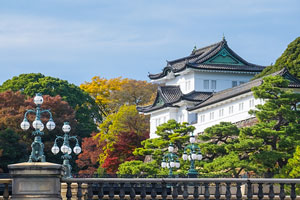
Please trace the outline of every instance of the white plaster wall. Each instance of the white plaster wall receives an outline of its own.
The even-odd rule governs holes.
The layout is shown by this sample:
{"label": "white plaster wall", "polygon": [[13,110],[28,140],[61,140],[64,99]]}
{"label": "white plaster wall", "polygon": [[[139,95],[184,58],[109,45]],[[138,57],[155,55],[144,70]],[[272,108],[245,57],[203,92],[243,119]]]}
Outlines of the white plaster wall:
{"label": "white plaster wall", "polygon": [[[255,107],[250,107],[250,103],[248,102],[252,99],[254,99],[254,105],[262,104],[264,102],[259,99],[255,99],[254,98],[251,91],[248,96],[245,96],[241,98],[240,99],[236,98],[232,101],[201,111],[196,111],[196,112],[198,116],[198,120],[196,124],[194,124],[195,128],[196,128],[195,133],[199,133],[204,131],[204,129],[220,123],[221,122],[231,122],[233,123],[251,118],[253,117],[247,112],[251,109],[255,109]],[[219,115],[219,111],[220,109],[224,109],[224,114],[221,118]],[[233,106],[234,110],[233,113],[229,114],[229,106]],[[214,119],[210,121],[210,113],[214,111]],[[243,106],[243,110],[239,111],[239,103],[244,103]],[[201,115],[205,115],[205,122],[200,122]]]}
{"label": "white plaster wall", "polygon": [[[180,86],[181,91],[185,94],[190,92],[194,90],[195,86],[194,76],[194,72],[192,71],[190,71],[185,74],[181,75],[180,75],[171,80],[168,80],[166,83],[166,85],[173,85]],[[190,87],[188,88],[186,88],[186,83],[189,82]]]}
{"label": "white plaster wall", "polygon": [[175,119],[177,122],[178,109],[176,108],[166,108],[164,109],[159,111],[155,111],[151,113],[150,118],[150,138],[156,138],[158,137],[155,132],[156,132],[156,127],[161,124],[165,123],[169,120],[171,119]]}
{"label": "white plaster wall", "polygon": [[241,81],[245,82],[249,82],[250,80],[254,75],[250,74],[230,73],[210,72],[195,72],[194,78],[195,82],[194,81],[195,86],[194,86],[196,91],[205,91],[212,92],[213,90],[211,89],[204,89],[204,80],[216,80],[216,89],[213,91],[217,92],[223,90],[227,89],[232,87],[232,81],[236,81],[238,82],[238,86]]}

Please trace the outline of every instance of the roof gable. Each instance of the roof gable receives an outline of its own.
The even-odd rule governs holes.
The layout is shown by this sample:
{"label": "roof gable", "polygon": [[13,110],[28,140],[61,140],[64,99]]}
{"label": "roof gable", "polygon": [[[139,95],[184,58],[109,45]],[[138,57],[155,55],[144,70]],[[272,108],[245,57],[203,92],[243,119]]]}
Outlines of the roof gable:
{"label": "roof gable", "polygon": [[221,64],[238,65],[244,65],[243,63],[238,60],[235,56],[228,51],[227,51],[225,47],[223,47],[216,55],[204,62],[204,64]]}

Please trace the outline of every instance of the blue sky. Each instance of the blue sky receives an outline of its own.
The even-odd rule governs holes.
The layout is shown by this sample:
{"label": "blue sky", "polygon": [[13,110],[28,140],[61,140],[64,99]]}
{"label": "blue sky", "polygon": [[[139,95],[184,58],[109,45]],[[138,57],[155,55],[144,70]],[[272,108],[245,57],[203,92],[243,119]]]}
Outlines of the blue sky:
{"label": "blue sky", "polygon": [[248,61],[256,64],[267,65],[274,63],[291,41],[300,36],[300,1],[295,0],[197,0],[68,0],[8,0],[0,2],[0,85],[6,80],[23,73],[42,73],[46,75],[61,78],[77,85],[91,80],[92,76],[99,76],[107,78],[121,77],[142,80],[148,80],[147,73],[158,73],[166,65],[166,61],[189,55],[195,45],[201,47],[220,41],[224,33],[230,47],[242,57]]}

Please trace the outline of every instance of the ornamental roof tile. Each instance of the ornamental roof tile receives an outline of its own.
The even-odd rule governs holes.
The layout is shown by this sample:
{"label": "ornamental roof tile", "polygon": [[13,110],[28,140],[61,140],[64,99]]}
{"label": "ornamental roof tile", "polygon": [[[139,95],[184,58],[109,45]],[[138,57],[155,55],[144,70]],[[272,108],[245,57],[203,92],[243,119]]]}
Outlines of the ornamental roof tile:
{"label": "ornamental roof tile", "polygon": [[[157,110],[167,107],[179,107],[175,105],[174,104],[184,100],[198,103],[205,100],[206,99],[211,96],[212,92],[201,92],[193,91],[187,94],[183,94],[179,86],[159,86],[158,89],[156,98],[153,104],[151,105],[146,106],[142,107],[137,107],[137,111],[145,113]],[[163,103],[158,103],[160,98],[161,99]]]}
{"label": "ornamental roof tile", "polygon": [[[253,64],[246,61],[229,48],[225,39],[222,40],[222,41],[209,46],[205,47],[195,50],[188,56],[178,59],[171,61],[167,61],[167,65],[161,73],[155,74],[149,74],[149,78],[153,80],[163,78],[171,71],[175,73],[185,70],[187,68],[210,70],[241,71],[256,72],[260,72],[266,67]],[[229,63],[205,63],[211,59],[219,54],[224,49],[234,58],[231,58],[240,64],[236,65],[233,65]]]}

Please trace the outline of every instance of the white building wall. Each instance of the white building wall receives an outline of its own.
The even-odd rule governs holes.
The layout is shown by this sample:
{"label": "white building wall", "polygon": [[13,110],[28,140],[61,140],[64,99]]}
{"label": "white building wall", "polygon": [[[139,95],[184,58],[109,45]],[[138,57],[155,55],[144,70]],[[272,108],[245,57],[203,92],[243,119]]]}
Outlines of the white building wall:
{"label": "white building wall", "polygon": [[[253,117],[248,113],[250,109],[255,109],[255,105],[261,104],[264,102],[259,99],[255,99],[251,91],[249,93],[223,101],[199,110],[194,112],[198,114],[198,120],[196,124],[194,124],[195,128],[196,128],[195,133],[199,133],[204,131],[207,128],[220,123],[221,122],[231,122],[233,123],[245,120]],[[219,115],[222,111],[223,108],[223,114]],[[212,114],[213,112],[213,119],[211,118]],[[202,120],[204,115],[204,121]]]}
{"label": "white building wall", "polygon": [[[253,76],[253,74],[232,73],[216,72],[195,72],[194,78],[195,82],[195,90],[198,91],[203,91],[212,92],[212,91],[216,92],[227,89],[232,87],[233,81],[236,81],[237,85],[239,85],[243,83],[249,82],[250,80]],[[204,84],[204,80],[207,80],[209,83],[209,88],[205,88]],[[211,87],[212,85],[212,81],[216,81],[216,87],[215,89]]]}

